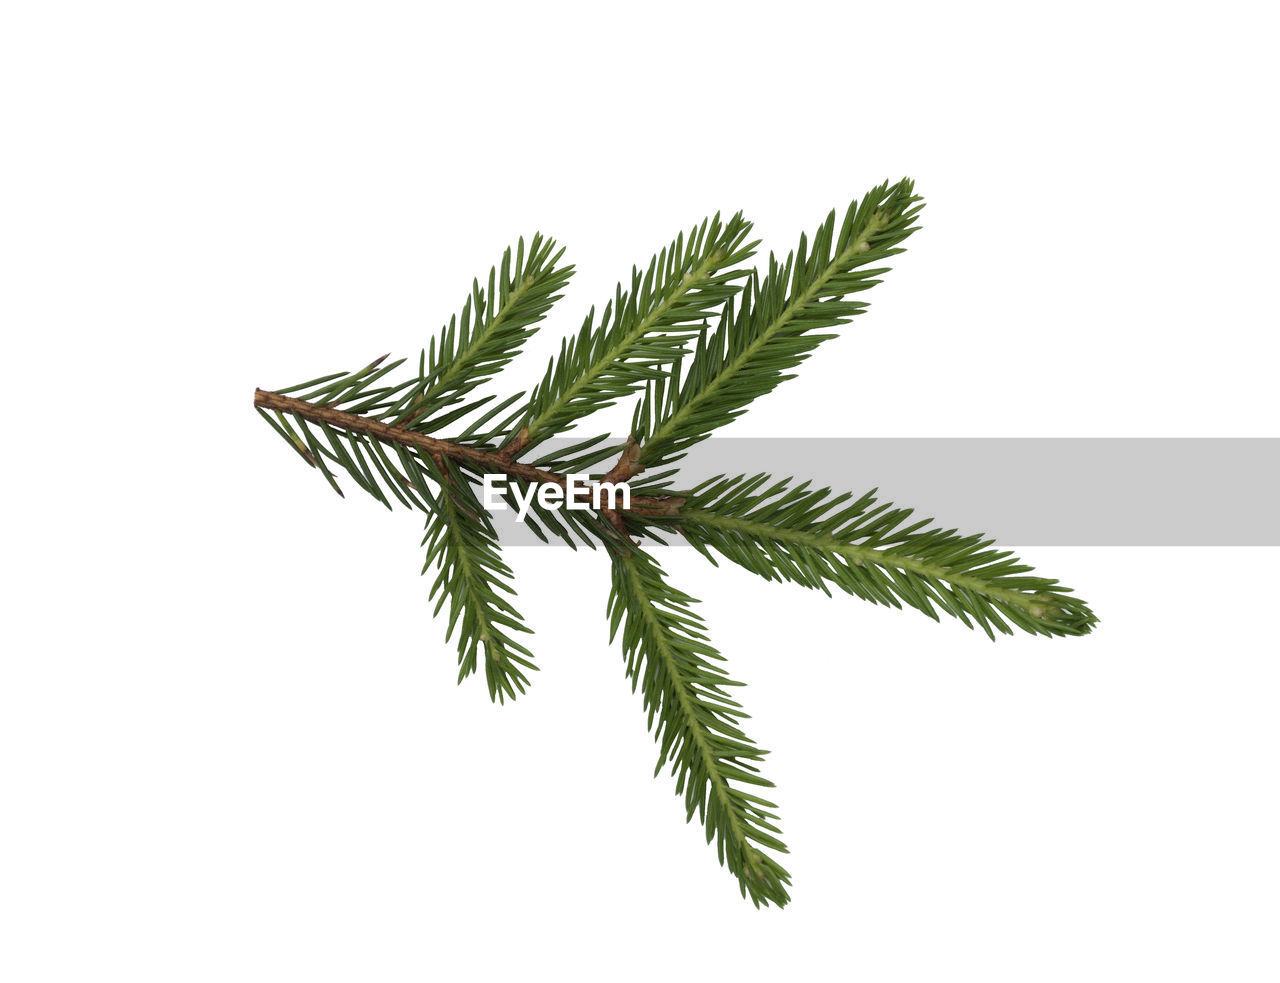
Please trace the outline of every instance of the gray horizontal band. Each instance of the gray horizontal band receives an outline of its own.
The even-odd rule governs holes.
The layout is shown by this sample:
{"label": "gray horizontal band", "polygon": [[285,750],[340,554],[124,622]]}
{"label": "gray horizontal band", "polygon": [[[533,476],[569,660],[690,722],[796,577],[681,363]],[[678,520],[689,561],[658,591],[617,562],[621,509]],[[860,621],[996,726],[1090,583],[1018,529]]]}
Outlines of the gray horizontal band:
{"label": "gray horizontal band", "polygon": [[[988,534],[1006,545],[1159,546],[1280,546],[1280,438],[792,438],[713,438],[692,448],[680,467],[679,486],[688,487],[716,474],[766,473],[812,480],[817,485],[860,494],[878,486],[880,500],[914,508],[918,517],[934,516],[943,527]],[[517,524],[511,511],[494,514],[505,540],[513,544],[538,543],[531,531]],[[539,457],[555,447],[551,442],[538,448]]]}

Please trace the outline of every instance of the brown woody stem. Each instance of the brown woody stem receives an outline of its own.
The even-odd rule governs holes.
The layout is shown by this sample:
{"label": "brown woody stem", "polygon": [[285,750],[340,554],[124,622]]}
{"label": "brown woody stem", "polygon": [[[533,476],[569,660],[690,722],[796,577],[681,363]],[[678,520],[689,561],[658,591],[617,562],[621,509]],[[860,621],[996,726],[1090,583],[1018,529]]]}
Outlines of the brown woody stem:
{"label": "brown woody stem", "polygon": [[[503,473],[533,483],[567,485],[565,476],[514,460],[508,453],[490,451],[433,437],[376,420],[257,388],[253,404],[260,409],[277,411],[351,432],[363,434],[381,441],[415,447],[436,459],[441,457],[473,464],[488,472]],[[632,511],[650,515],[674,515],[683,500],[673,496],[633,496],[631,500]],[[624,465],[633,444],[628,444],[628,451],[604,480],[614,481],[623,480],[639,471],[630,472]]]}

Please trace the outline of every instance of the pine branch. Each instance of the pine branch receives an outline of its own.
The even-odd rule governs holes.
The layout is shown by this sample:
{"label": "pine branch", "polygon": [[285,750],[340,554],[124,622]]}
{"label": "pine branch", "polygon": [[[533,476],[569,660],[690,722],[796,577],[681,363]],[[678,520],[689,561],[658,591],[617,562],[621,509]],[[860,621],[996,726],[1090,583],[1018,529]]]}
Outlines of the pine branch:
{"label": "pine branch", "polygon": [[531,651],[511,637],[510,632],[532,633],[506,595],[514,596],[512,570],[500,559],[497,536],[491,521],[463,475],[455,468],[442,464],[444,479],[426,524],[424,575],[434,561],[439,570],[428,597],[438,600],[433,614],[438,615],[447,600],[450,610],[446,639],[458,628],[459,682],[477,671],[478,662],[483,662],[490,698],[500,703],[524,693],[528,680],[523,670],[536,670]]}
{"label": "pine branch", "polygon": [[634,268],[629,291],[619,284],[598,325],[594,324],[594,308],[588,315],[576,337],[566,340],[532,395],[524,420],[503,449],[511,457],[555,434],[570,429],[577,420],[638,389],[645,381],[660,377],[665,367],[680,357],[695,325],[737,293],[746,270],[732,268],[752,255],[756,243],[743,244],[752,226],[738,214],[722,225],[718,214],[691,230],[687,238],[682,233],[653,258],[644,274]]}
{"label": "pine branch", "polygon": [[772,787],[773,783],[759,775],[757,765],[767,752],[756,747],[738,726],[747,714],[726,694],[725,687],[740,686],[713,662],[723,659],[707,640],[703,621],[689,606],[697,601],[667,584],[656,561],[638,549],[613,549],[613,588],[610,599],[611,641],[621,625],[627,675],[639,689],[661,752],[655,774],[671,763],[677,792],[684,795],[687,821],[697,813],[706,830],[707,843],[715,839],[719,858],[739,880],[742,894],[756,904],[787,904],[790,876],[765,849],[787,853],[776,824],[775,805],[742,787]]}
{"label": "pine branch", "polygon": [[701,334],[681,382],[681,365],[666,378],[652,382],[633,422],[633,432],[642,441],[642,453],[634,473],[679,459],[688,448],[746,411],[752,401],[776,388],[823,341],[836,336],[821,331],[844,324],[868,307],[867,303],[842,299],[875,286],[887,268],[872,266],[904,250],[898,247],[916,228],[911,224],[922,207],[909,179],[890,187],[887,183],[850,205],[837,233],[833,209],[810,242],[802,235],[798,249],[779,264],[771,254],[768,273],[762,278],[753,277],[736,312],[732,303],[727,304],[715,331]]}
{"label": "pine branch", "polygon": [[[417,491],[424,482],[437,480],[437,474],[431,470],[428,460],[437,456],[463,464],[477,473],[503,473],[534,484],[566,485],[566,476],[509,458],[487,448],[433,437],[413,430],[394,427],[377,420],[261,389],[255,391],[255,406],[280,435],[314,467],[319,467],[335,489],[341,494],[328,463],[337,464],[365,490],[389,506],[382,489]],[[374,475],[341,446],[344,436],[377,454],[375,461],[386,466],[377,473],[384,478],[380,485]],[[632,505],[641,510],[666,510],[667,496],[632,496]],[[324,448],[306,424],[314,424],[330,442],[331,449]],[[430,505],[417,499],[404,503],[423,511],[431,511]],[[304,436],[299,436],[290,419]],[[275,411],[275,421],[267,410]]]}
{"label": "pine branch", "polygon": [[828,584],[866,600],[895,607],[910,606],[937,620],[939,609],[972,628],[975,621],[992,639],[995,631],[1012,634],[1015,627],[1030,633],[1051,636],[1088,634],[1097,620],[1087,605],[1055,580],[1037,576],[1011,552],[991,549],[993,541],[978,535],[961,536],[953,529],[928,528],[932,520],[907,522],[913,511],[884,504],[874,507],[874,492],[858,498],[783,480],[770,484],[770,476],[715,478],[690,492],[680,509],[678,523],[687,540],[714,563],[710,550],[769,580],[786,580],[828,592]]}
{"label": "pine branch", "polygon": [[[434,565],[436,613],[449,603],[448,638],[457,633],[459,681],[484,669],[491,699],[502,702],[524,692],[535,660],[517,636],[530,631],[513,603],[513,572],[502,561],[493,520],[472,483],[504,474],[508,504],[529,508],[534,533],[592,547],[604,544],[612,560],[611,637],[621,633],[628,677],[640,692],[660,749],[658,771],[670,764],[689,819],[697,813],[721,858],[756,906],[787,903],[790,878],[772,854],[785,852],[771,804],[749,789],[771,786],[757,771],[764,754],[740,729],[745,713],[727,694],[733,685],[687,595],[668,584],[658,564],[632,537],[680,534],[713,562],[722,556],[770,580],[787,580],[831,594],[832,587],[879,604],[914,607],[939,621],[942,612],[987,632],[1086,635],[1097,621],[1083,601],[985,539],[911,520],[911,511],[764,475],[712,479],[689,492],[675,492],[673,461],[781,383],[831,332],[867,307],[849,298],[873,286],[911,232],[920,206],[909,181],[881,186],[850,206],[838,230],[834,213],[782,263],[771,257],[763,276],[736,266],[755,251],[741,214],[722,224],[717,216],[679,237],[615,293],[598,324],[592,312],[529,396],[474,397],[476,388],[506,366],[553,304],[572,273],[551,241],[537,236],[509,251],[420,357],[416,373],[397,383],[388,378],[404,362],[379,359],[353,372],[332,374],[275,392],[256,390],[254,406],[281,438],[341,495],[341,473],[389,508],[396,502],[427,514],[424,573]],[[598,436],[526,461],[520,455],[630,392],[644,390],[631,435],[621,448]],[[552,507],[569,493],[569,474],[594,473],[607,456],[617,458],[601,480],[628,485],[629,507],[595,502],[584,510]]]}

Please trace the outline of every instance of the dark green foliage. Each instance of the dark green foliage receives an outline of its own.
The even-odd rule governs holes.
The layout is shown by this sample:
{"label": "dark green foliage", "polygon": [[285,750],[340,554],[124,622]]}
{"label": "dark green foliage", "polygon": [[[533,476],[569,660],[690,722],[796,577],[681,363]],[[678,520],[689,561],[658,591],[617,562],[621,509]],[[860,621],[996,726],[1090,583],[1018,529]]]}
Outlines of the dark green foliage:
{"label": "dark green foliage", "polygon": [[767,274],[751,278],[738,307],[728,302],[714,332],[702,331],[688,364],[652,382],[634,418],[633,433],[642,444],[642,462],[651,468],[680,459],[687,448],[743,413],[754,399],[771,391],[823,341],[835,336],[826,330],[845,324],[869,305],[843,298],[870,289],[889,268],[873,266],[903,251],[899,246],[916,228],[911,224],[922,207],[908,180],[891,187],[886,184],[850,205],[838,230],[834,209],[810,240],[802,235],[797,250],[780,263],[770,254]]}
{"label": "dark green foliage", "polygon": [[523,239],[519,240],[514,260],[508,247],[498,268],[491,269],[486,290],[476,280],[459,316],[453,317],[430,346],[420,367],[420,379],[412,400],[395,423],[432,432],[447,424],[439,419],[427,419],[455,403],[510,362],[557,299],[573,273],[573,266],[556,266],[564,251],[555,249],[555,242],[536,233],[530,241],[527,256]]}
{"label": "dark green foliage", "polygon": [[657,562],[643,552],[620,545],[612,548],[613,584],[609,605],[611,639],[621,630],[628,677],[641,691],[649,722],[661,749],[655,775],[668,763],[684,798],[687,821],[697,814],[704,825],[708,844],[714,839],[720,861],[739,879],[742,892],[756,904],[786,904],[789,875],[764,849],[787,853],[775,823],[774,804],[744,789],[774,786],[758,774],[757,763],[766,755],[740,729],[739,722],[747,716],[739,703],[729,697],[725,688],[738,686],[718,664],[724,659],[706,638],[704,621],[690,608],[696,599],[668,585]]}
{"label": "dark green foliage", "polygon": [[768,474],[713,479],[693,490],[681,511],[680,527],[688,541],[714,562],[710,550],[768,579],[788,580],[829,593],[828,584],[871,602],[900,607],[905,603],[937,620],[939,609],[972,628],[975,621],[991,638],[994,630],[1012,635],[1014,626],[1036,635],[1075,635],[1087,633],[1097,621],[1087,606],[1054,580],[1030,575],[1031,569],[1010,552],[992,549],[993,540],[930,527],[930,519],[907,522],[913,511],[876,503],[872,492],[858,499],[785,479],[774,483]]}
{"label": "dark green foliage", "polygon": [[[390,508],[392,498],[409,507],[425,510],[424,497],[433,474],[414,449],[380,442],[360,432],[339,429],[326,422],[276,410],[270,412],[258,406],[258,413],[313,467],[320,470],[333,490],[342,496],[331,465],[343,470],[356,485]],[[380,359],[356,373],[329,377],[280,391],[283,396],[299,390],[310,390],[305,396],[297,397],[318,406],[346,411],[346,403],[357,408],[353,412],[368,405],[376,408],[383,405],[379,394],[387,392],[385,388],[368,392],[371,379],[399,366],[403,360],[392,363],[380,372],[374,373]],[[344,399],[345,392],[353,388],[358,391],[355,399]],[[320,390],[312,390],[313,385],[338,379]]]}
{"label": "dark green foliage", "polygon": [[[535,233],[527,248],[522,237],[513,253],[508,247],[498,267],[491,268],[485,288],[476,280],[462,308],[420,354],[417,375],[395,385],[382,384],[382,379],[406,362],[403,358],[383,366],[386,355],[354,373],[336,373],[278,391],[323,408],[339,410],[414,432],[436,433],[493,401],[493,395],[469,401],[464,397],[510,362],[556,300],[574,272],[571,265],[557,266],[564,249],[556,250],[554,241]],[[360,486],[388,505],[387,497],[367,484],[363,468],[352,469],[343,452],[316,454],[307,435],[309,421],[297,418],[301,436],[277,415],[279,433],[301,452],[309,448],[316,459],[308,461],[332,478],[322,457],[347,470]],[[490,408],[466,428],[461,439],[482,443],[508,428],[515,415],[499,416],[522,397],[519,393]],[[525,413],[523,405],[514,415]]]}
{"label": "dark green foliage", "polygon": [[[787,580],[830,593],[832,587],[877,604],[914,607],[937,620],[943,612],[994,637],[1017,629],[1043,636],[1087,634],[1097,621],[1083,601],[983,538],[912,521],[910,510],[766,475],[715,478],[689,491],[678,491],[672,466],[689,449],[788,378],[822,341],[868,306],[858,296],[875,285],[912,231],[921,207],[909,181],[882,186],[850,205],[838,227],[835,211],[782,262],[771,256],[763,275],[740,265],[755,253],[744,218],[709,219],[674,240],[615,292],[598,323],[592,311],[527,399],[522,392],[496,403],[472,392],[509,362],[553,304],[572,273],[551,241],[537,235],[508,252],[419,358],[417,372],[396,385],[384,381],[404,360],[326,376],[286,390],[256,393],[255,405],[274,430],[337,491],[339,470],[389,509],[394,501],[427,514],[425,571],[434,565],[436,613],[449,603],[448,637],[457,632],[460,680],[483,669],[491,699],[502,703],[525,691],[534,656],[516,637],[530,632],[513,602],[512,572],[501,559],[495,528],[475,489],[487,473],[505,473],[508,499],[617,458],[634,495],[630,512],[569,511],[532,502],[529,524],[539,536],[592,547],[604,543],[612,562],[611,631],[621,636],[627,674],[639,690],[660,750],[658,770],[669,764],[690,820],[696,814],[744,893],[757,905],[787,903],[789,876],[773,856],[784,852],[772,803],[748,790],[772,785],[757,770],[764,753],[741,730],[744,713],[689,596],[668,583],[657,561],[631,538],[683,538],[714,563],[718,554],[770,580]],[[530,460],[525,454],[595,411],[643,390],[625,448],[600,435]]]}
{"label": "dark green foliage", "polygon": [[511,637],[510,632],[532,633],[507,597],[516,594],[511,584],[512,572],[500,558],[497,537],[491,519],[460,470],[445,463],[448,474],[431,502],[433,509],[428,518],[423,544],[427,549],[423,569],[424,575],[434,561],[438,571],[430,593],[431,600],[438,599],[433,613],[438,615],[447,600],[450,608],[446,639],[458,629],[459,681],[477,671],[478,663],[483,664],[490,697],[500,702],[524,692],[528,679],[523,670],[536,670],[531,652]]}
{"label": "dark green foliage", "polygon": [[675,240],[653,257],[644,273],[633,268],[629,290],[618,284],[614,298],[606,307],[597,326],[592,308],[577,335],[563,341],[560,353],[533,392],[521,426],[528,431],[529,446],[570,428],[575,421],[639,389],[645,381],[661,378],[668,365],[684,353],[686,340],[697,331],[697,325],[736,294],[748,271],[735,266],[753,255],[756,243],[744,244],[752,226],[738,214],[723,224],[718,214]]}

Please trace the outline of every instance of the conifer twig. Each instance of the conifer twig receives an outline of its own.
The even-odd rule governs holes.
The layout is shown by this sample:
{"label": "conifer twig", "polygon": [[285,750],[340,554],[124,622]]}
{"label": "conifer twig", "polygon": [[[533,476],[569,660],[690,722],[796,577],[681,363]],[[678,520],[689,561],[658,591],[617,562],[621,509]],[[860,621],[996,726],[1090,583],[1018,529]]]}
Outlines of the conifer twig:
{"label": "conifer twig", "polygon": [[[255,407],[289,415],[340,430],[372,437],[390,445],[402,445],[420,449],[433,457],[441,457],[474,465],[482,471],[505,474],[538,484],[566,485],[567,477],[521,462],[496,451],[442,439],[387,424],[375,419],[337,410],[257,388],[254,399]],[[650,510],[663,511],[673,496],[632,496],[632,507],[639,511]]]}
{"label": "conifer twig", "polygon": [[[395,502],[426,514],[424,571],[437,570],[429,596],[449,611],[446,638],[457,634],[459,681],[483,670],[491,700],[504,702],[526,692],[534,654],[517,638],[531,632],[514,602],[514,572],[504,563],[490,510],[488,476],[504,476],[503,499],[523,510],[535,535],[606,550],[611,562],[610,632],[621,639],[627,675],[640,694],[660,750],[658,770],[670,765],[689,820],[697,814],[720,859],[756,906],[787,904],[791,877],[776,858],[785,852],[773,803],[749,790],[772,786],[757,770],[765,754],[743,732],[744,708],[727,694],[733,686],[690,596],[675,586],[637,538],[677,534],[713,563],[721,556],[769,580],[784,580],[831,594],[833,588],[880,605],[915,608],[938,621],[943,613],[992,637],[1017,630],[1040,636],[1086,635],[1098,619],[1069,588],[1042,576],[988,538],[935,527],[905,509],[767,474],[717,477],[685,490],[674,485],[671,464],[783,382],[825,340],[868,307],[858,296],[880,282],[886,260],[902,252],[922,207],[910,180],[878,187],[849,205],[839,226],[834,212],[782,260],[770,255],[763,273],[741,265],[755,253],[747,220],[710,218],[677,237],[619,287],[597,323],[593,309],[529,395],[471,396],[512,359],[553,305],[572,274],[552,240],[536,235],[506,251],[483,285],[477,280],[462,308],[422,350],[415,375],[395,385],[384,380],[405,361],[382,357],[350,373],[335,373],[276,391],[255,390],[254,407],[280,437],[340,495],[337,470],[390,509]],[[638,396],[630,434],[619,447],[600,435],[526,461],[526,453],[629,394]],[[570,480],[614,458],[596,484],[624,488],[630,501],[585,500],[588,486]],[[569,496],[571,487],[581,496],[561,510],[550,502]],[[473,484],[486,481],[484,502]]]}

